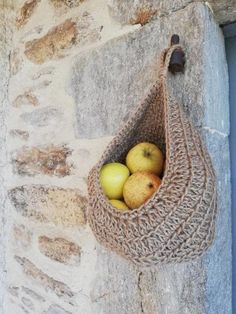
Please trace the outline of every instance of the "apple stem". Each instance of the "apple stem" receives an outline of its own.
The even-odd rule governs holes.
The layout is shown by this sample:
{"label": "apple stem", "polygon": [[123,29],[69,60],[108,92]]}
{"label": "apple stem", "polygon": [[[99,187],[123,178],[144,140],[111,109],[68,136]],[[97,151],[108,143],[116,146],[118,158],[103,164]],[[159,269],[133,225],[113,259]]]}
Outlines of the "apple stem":
{"label": "apple stem", "polygon": [[150,155],[150,152],[144,151],[144,157],[150,157],[151,153]]}

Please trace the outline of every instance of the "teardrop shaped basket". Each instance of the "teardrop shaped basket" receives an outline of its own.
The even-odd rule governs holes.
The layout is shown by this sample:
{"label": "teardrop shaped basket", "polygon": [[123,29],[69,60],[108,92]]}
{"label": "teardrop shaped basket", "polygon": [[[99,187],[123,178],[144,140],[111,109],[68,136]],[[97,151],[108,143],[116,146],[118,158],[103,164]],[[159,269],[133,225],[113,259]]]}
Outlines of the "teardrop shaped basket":
{"label": "teardrop shaped basket", "polygon": [[[180,105],[169,95],[167,85],[168,66],[173,51],[181,46],[175,45],[162,53],[157,83],[151,90],[147,98],[143,101],[107,147],[100,160],[90,172],[88,180],[89,203],[88,216],[89,223],[98,241],[102,244],[136,264],[142,266],[151,266],[155,264],[187,261],[200,256],[212,243],[214,236],[216,212],[216,190],[214,170],[208,153],[202,142],[200,135],[194,127]],[[166,156],[166,169],[159,190],[142,206],[131,211],[120,212],[112,206],[102,190],[99,179],[99,175],[102,165],[111,162],[124,162],[127,153],[135,144],[146,141],[157,144]]]}

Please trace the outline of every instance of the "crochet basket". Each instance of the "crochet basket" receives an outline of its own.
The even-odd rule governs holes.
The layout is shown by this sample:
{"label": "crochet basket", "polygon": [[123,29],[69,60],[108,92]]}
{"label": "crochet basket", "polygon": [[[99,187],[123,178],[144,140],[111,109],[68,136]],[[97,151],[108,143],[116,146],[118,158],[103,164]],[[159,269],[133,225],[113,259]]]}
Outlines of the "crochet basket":
{"label": "crochet basket", "polygon": [[[214,172],[210,158],[198,132],[193,126],[189,118],[178,103],[168,93],[167,81],[169,61],[173,52],[180,45],[174,45],[163,52],[161,56],[158,79],[156,83],[146,98],[140,105],[106,148],[101,158],[89,173],[88,184],[89,200],[88,217],[89,223],[96,238],[100,243],[138,265],[143,266],[150,266],[161,263],[179,262],[191,260],[201,255],[210,246],[214,237],[216,210],[216,189]],[[159,190],[142,206],[133,210],[121,212],[112,206],[102,190],[99,179],[99,175],[102,165],[111,162],[124,162],[127,153],[135,144],[146,141],[157,144],[166,156],[166,169]]]}

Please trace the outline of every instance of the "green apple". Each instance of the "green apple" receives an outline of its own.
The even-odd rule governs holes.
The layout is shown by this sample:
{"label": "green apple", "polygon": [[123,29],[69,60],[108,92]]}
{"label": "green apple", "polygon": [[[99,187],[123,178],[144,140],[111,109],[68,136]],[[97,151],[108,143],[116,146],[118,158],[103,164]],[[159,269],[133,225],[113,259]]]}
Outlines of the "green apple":
{"label": "green apple", "polygon": [[161,179],[157,176],[149,172],[143,171],[139,172],[137,172],[133,174],[129,177],[125,183],[123,190],[124,199],[129,208],[134,209],[139,207],[143,204],[152,196],[154,192],[156,192],[161,184]]}
{"label": "green apple", "polygon": [[126,203],[120,200],[113,199],[111,200],[110,201],[110,202],[113,206],[121,211],[124,211],[129,210],[129,207],[125,204]]}
{"label": "green apple", "polygon": [[151,143],[145,142],[138,144],[131,149],[128,153],[126,157],[126,164],[132,174],[138,171],[146,171],[151,172],[159,176],[162,173],[164,160],[163,155],[160,149],[155,145]]}
{"label": "green apple", "polygon": [[122,199],[123,197],[123,186],[130,174],[129,169],[124,165],[123,164],[114,162],[115,163],[110,163],[106,164],[101,168],[100,175],[100,182],[104,192],[106,196],[110,199]]}

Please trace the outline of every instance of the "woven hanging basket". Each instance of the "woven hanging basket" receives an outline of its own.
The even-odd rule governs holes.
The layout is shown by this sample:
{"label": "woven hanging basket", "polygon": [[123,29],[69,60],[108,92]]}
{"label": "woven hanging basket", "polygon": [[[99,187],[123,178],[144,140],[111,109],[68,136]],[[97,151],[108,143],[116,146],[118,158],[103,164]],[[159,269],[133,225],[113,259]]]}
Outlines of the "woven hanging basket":
{"label": "woven hanging basket", "polygon": [[[191,260],[201,255],[210,246],[214,237],[216,210],[216,190],[214,170],[208,153],[202,142],[201,137],[180,105],[169,95],[167,85],[168,66],[173,51],[181,46],[175,45],[162,53],[159,70],[158,80],[146,98],[140,105],[107,147],[100,160],[90,172],[88,180],[89,203],[88,216],[89,223],[98,241],[102,244],[136,264],[142,266],[150,266],[161,263],[179,262]],[[99,179],[99,175],[102,165],[111,162],[120,162],[125,163],[125,157],[128,151],[136,144],[142,142],[151,142],[156,144],[163,152],[166,157],[166,169],[159,190],[143,205],[137,209],[121,212],[112,206],[102,190]]]}

